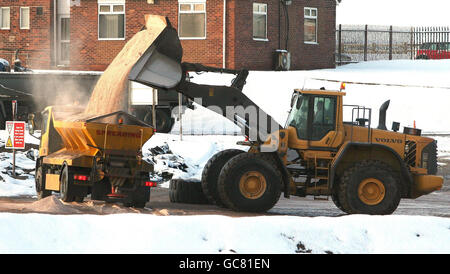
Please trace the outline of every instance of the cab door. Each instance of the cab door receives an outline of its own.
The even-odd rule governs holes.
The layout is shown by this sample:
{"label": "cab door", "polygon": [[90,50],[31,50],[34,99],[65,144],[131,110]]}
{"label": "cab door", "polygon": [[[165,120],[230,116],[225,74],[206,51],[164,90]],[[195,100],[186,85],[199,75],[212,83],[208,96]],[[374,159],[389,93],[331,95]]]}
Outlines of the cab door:
{"label": "cab door", "polygon": [[307,96],[303,95],[302,102],[297,108],[298,110],[292,113],[288,124],[289,128],[289,147],[300,149],[333,150],[337,149],[342,143],[344,136],[344,131],[342,123],[337,122],[342,120],[341,114],[342,96],[324,95],[313,95],[311,94]]}
{"label": "cab door", "polygon": [[339,136],[337,119],[338,109],[337,96],[314,96],[311,101],[310,116],[308,123],[308,135],[309,145],[311,149],[318,148],[316,149],[325,148],[336,148],[337,146],[335,143],[337,137]]}

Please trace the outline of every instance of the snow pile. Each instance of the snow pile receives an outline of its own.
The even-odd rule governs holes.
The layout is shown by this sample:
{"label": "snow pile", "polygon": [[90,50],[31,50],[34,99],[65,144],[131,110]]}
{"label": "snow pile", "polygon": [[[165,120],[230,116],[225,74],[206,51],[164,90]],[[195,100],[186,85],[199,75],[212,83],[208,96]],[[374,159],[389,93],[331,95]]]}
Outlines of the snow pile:
{"label": "snow pile", "polygon": [[[69,215],[19,214],[1,213],[0,223],[9,224],[0,226],[0,253],[151,253],[168,254],[172,253],[185,254],[237,253],[241,254],[320,253],[450,253],[450,218],[406,216],[376,216],[354,215],[336,218],[326,217],[297,217],[283,216],[234,218],[214,215],[202,216],[160,216],[136,214],[120,214],[100,216],[92,215]],[[133,229],[133,233],[126,233],[122,224]]]}
{"label": "snow pile", "polygon": [[163,134],[157,133],[143,146],[143,156],[145,160],[154,164],[154,168],[156,175],[156,180],[163,181],[162,187],[168,187],[168,181],[170,178],[177,179],[182,179],[190,181],[200,181],[203,168],[211,157],[222,150],[234,148],[238,149],[247,150],[249,147],[240,146],[235,143],[244,139],[239,136],[183,136],[181,142],[179,136],[170,134]]}
{"label": "snow pile", "polygon": [[76,214],[81,212],[78,210],[65,205],[60,199],[53,195],[50,196],[45,198],[32,203],[32,204],[26,207],[26,209],[38,212],[46,213],[63,214]]}
{"label": "snow pile", "polygon": [[[32,196],[36,194],[34,177],[35,171],[35,161],[37,158],[39,153],[37,149],[30,146],[34,145],[35,148],[39,144],[39,140],[31,136],[27,132],[25,136],[26,147],[31,147],[26,150],[16,150],[15,168],[16,178],[12,178],[13,155],[11,149],[2,149],[0,153],[0,197],[28,196]],[[4,148],[7,135],[6,130],[0,130],[0,148]]]}
{"label": "snow pile", "polygon": [[0,196],[4,197],[8,197],[24,195],[31,196],[36,194],[34,177],[35,167],[35,158],[34,158],[38,151],[35,149],[31,149],[23,152],[21,151],[16,151],[15,172],[18,178],[13,178],[12,173],[12,169],[13,157],[11,152],[0,152]]}

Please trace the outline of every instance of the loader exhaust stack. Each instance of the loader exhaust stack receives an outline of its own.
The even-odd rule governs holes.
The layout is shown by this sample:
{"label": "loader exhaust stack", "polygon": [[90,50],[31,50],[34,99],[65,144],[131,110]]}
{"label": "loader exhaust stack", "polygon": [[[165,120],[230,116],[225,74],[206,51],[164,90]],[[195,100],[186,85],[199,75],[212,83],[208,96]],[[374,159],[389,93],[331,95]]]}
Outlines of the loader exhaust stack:
{"label": "loader exhaust stack", "polygon": [[380,108],[379,115],[379,124],[377,128],[383,130],[387,130],[386,123],[386,113],[390,103],[390,100],[388,100],[382,104]]}

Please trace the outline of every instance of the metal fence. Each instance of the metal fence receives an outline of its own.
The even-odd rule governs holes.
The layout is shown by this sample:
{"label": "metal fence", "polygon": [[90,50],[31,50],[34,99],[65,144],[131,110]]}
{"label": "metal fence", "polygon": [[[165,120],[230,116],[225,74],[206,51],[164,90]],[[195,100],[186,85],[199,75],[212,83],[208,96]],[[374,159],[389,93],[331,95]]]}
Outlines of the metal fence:
{"label": "metal fence", "polygon": [[[385,26],[353,25],[338,25],[336,32],[336,63],[337,65],[363,61],[380,60],[409,59],[417,59],[419,50],[423,48],[430,48],[440,51],[446,51],[450,52],[450,46],[447,45],[450,41],[450,27],[407,27]],[[439,54],[440,58],[435,59],[445,58]]]}

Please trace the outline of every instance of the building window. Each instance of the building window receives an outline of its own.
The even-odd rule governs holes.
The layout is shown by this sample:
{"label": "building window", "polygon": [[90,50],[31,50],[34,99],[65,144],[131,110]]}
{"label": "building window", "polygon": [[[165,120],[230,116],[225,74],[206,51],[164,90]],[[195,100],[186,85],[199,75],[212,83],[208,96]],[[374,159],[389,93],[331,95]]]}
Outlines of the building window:
{"label": "building window", "polygon": [[59,31],[59,63],[62,64],[68,64],[70,60],[70,17],[68,16],[61,16],[60,18]]}
{"label": "building window", "polygon": [[0,10],[0,29],[10,29],[10,8],[8,7],[1,7]]}
{"label": "building window", "polygon": [[253,39],[256,40],[267,40],[267,4],[255,3],[253,3]]}
{"label": "building window", "polygon": [[179,37],[186,39],[206,39],[206,3],[201,1],[196,2],[190,1],[179,1]]}
{"label": "building window", "polygon": [[318,13],[317,8],[310,8],[306,7],[305,9],[304,7],[304,42],[307,43],[317,43],[317,31],[318,17]]}
{"label": "building window", "polygon": [[28,7],[21,7],[20,10],[20,29],[29,29],[30,27],[30,8]]}
{"label": "building window", "polygon": [[125,4],[99,4],[98,35],[99,40],[120,40],[125,39]]}

